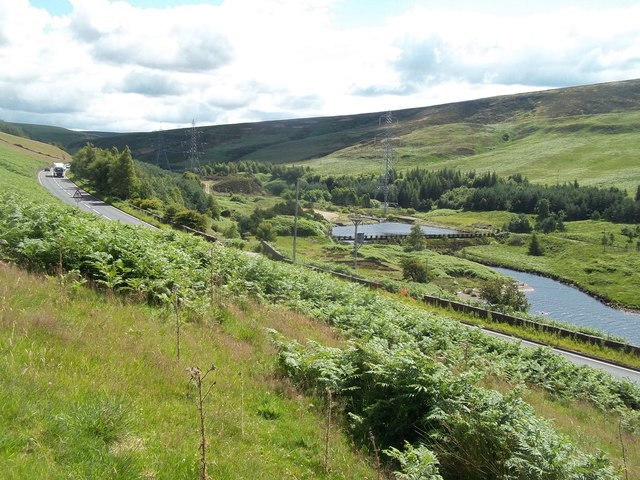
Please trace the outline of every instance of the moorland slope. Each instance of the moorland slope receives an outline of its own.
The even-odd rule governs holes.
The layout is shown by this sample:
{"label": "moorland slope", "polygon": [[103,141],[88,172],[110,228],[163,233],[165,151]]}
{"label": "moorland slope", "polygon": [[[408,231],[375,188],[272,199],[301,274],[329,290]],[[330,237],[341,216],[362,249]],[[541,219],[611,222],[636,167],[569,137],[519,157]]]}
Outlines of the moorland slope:
{"label": "moorland slope", "polygon": [[[482,171],[492,170],[503,176],[521,172],[533,181],[544,183],[569,182],[577,179],[580,183],[606,186],[615,185],[633,192],[640,181],[640,167],[635,160],[640,141],[640,80],[625,81],[558,89],[393,111],[392,133],[395,164],[399,171],[417,166],[434,169],[448,167]],[[198,136],[202,151],[201,163],[248,160],[307,165],[321,174],[333,174],[344,170],[347,163],[351,172],[371,173],[380,170],[381,147],[379,140],[384,132],[383,111],[363,114],[199,127]],[[159,139],[158,132],[111,134],[104,132],[74,132],[56,127],[16,124],[32,138],[61,145],[72,152],[89,141],[102,148],[129,146],[136,158],[151,162],[155,160]],[[189,128],[164,131],[161,135],[171,169],[178,170],[187,167],[183,148],[189,132]]]}

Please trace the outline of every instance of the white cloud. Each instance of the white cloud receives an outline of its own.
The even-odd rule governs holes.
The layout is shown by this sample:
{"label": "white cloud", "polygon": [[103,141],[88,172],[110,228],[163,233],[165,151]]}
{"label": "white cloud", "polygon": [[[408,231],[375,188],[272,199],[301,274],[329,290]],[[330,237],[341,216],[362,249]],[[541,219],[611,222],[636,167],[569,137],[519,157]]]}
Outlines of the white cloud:
{"label": "white cloud", "polygon": [[[626,78],[638,76],[637,53],[640,43],[640,29],[628,18],[638,18],[640,7],[635,7],[624,10],[596,11],[574,8],[565,9],[547,13],[522,16],[479,14],[472,12],[429,11],[419,8],[407,15],[393,20],[397,31],[404,25],[403,35],[396,40],[402,52],[395,63],[403,83],[416,87],[449,80],[463,80],[469,83],[492,83],[555,87],[619,79],[620,73],[626,71]],[[605,58],[612,61],[607,64]]]}
{"label": "white cloud", "polygon": [[123,2],[110,3],[106,0],[73,0],[74,11],[71,16],[70,29],[77,39],[90,45],[90,50],[96,61],[124,66],[131,65],[168,70],[194,72],[214,70],[228,62],[231,56],[230,45],[224,35],[217,32],[217,20],[214,8],[205,6],[182,7],[167,10],[153,9],[136,9]]}
{"label": "white cloud", "polygon": [[45,10],[32,8],[27,0],[0,0],[0,119],[54,124],[71,128],[125,131],[188,126],[194,117],[199,125],[378,111],[421,106],[501,94],[640,77],[640,5],[613,1],[594,7],[595,2],[542,1],[529,9],[475,8],[475,1],[454,9],[445,1],[429,0],[394,3],[395,9],[385,6],[386,18],[375,18],[377,3],[363,2],[370,24],[335,17],[344,7],[343,0],[226,0],[220,5],[199,4],[160,9],[137,8],[122,0],[70,0],[74,10],[67,16],[50,16]]}

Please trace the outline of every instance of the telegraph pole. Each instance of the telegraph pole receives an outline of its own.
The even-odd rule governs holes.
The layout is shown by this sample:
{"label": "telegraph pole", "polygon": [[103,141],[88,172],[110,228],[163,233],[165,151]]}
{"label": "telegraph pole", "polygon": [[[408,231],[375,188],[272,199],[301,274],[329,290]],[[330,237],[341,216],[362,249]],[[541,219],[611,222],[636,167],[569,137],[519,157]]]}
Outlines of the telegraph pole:
{"label": "telegraph pole", "polygon": [[358,236],[358,226],[363,223],[364,218],[360,215],[354,214],[349,217],[354,225],[354,270],[357,270],[357,254],[359,245]]}

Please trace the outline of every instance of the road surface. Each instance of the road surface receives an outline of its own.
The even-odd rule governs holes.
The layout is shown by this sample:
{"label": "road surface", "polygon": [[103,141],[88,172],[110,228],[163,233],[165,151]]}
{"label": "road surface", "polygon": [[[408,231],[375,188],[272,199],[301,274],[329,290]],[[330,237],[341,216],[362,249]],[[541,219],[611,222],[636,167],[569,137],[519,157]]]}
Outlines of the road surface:
{"label": "road surface", "polygon": [[[622,378],[627,378],[634,382],[640,382],[640,371],[627,368],[606,362],[556,348],[551,348],[554,352],[565,357],[577,365],[587,365],[593,368],[604,370],[615,377]],[[537,343],[512,337],[507,335],[490,330],[482,329],[484,333],[494,336],[502,338],[506,340],[520,342],[522,346],[531,347],[539,347],[542,345]]]}
{"label": "road surface", "polygon": [[[154,228],[156,228],[114,207],[107,204],[85,192],[68,179],[53,177],[52,172],[39,171],[38,178],[41,184],[62,201],[68,204],[77,206],[83,210],[91,212],[110,220],[120,221],[127,224],[142,224]],[[625,377],[635,382],[640,382],[640,372],[630,369],[558,349],[552,349],[557,353],[564,356],[578,365],[586,365],[604,370],[616,377],[623,378]],[[485,333],[503,338],[512,341],[520,341],[523,346],[537,347],[539,344],[516,338],[489,330],[483,329]]]}
{"label": "road surface", "polygon": [[90,212],[109,220],[118,221],[126,224],[137,225],[143,225],[154,228],[147,223],[100,200],[86,192],[77,186],[70,180],[64,177],[54,177],[52,172],[40,171],[38,174],[38,179],[41,185],[45,187],[48,191],[65,203],[76,206],[82,210]]}

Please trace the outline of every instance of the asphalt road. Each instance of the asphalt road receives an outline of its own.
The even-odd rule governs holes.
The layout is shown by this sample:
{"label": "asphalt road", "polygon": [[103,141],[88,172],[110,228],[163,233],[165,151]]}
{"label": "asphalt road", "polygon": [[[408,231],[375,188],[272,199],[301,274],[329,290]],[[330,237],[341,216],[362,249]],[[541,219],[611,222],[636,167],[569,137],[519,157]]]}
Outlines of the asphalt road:
{"label": "asphalt road", "polygon": [[[103,217],[107,219],[129,224],[139,224],[154,228],[156,228],[92,196],[78,187],[67,178],[55,178],[51,172],[39,171],[38,176],[39,182],[55,196],[67,204],[74,205],[81,209]],[[584,365],[605,370],[615,377],[627,378],[635,382],[640,382],[640,372],[561,350],[553,349],[557,353],[564,356],[579,365]],[[485,333],[503,338],[512,341],[520,341],[522,345],[536,347],[541,345],[523,340],[499,333],[482,329]]]}
{"label": "asphalt road", "polygon": [[82,210],[90,212],[109,220],[118,221],[126,224],[137,225],[144,225],[152,228],[156,228],[102,201],[91,195],[77,186],[70,180],[65,177],[54,177],[52,172],[39,171],[38,176],[39,183],[56,197],[65,203],[76,206]]}
{"label": "asphalt road", "polygon": [[[554,352],[565,357],[577,365],[584,365],[603,370],[618,378],[627,378],[634,382],[640,382],[640,371],[634,370],[587,357],[560,349],[552,348]],[[520,342],[522,346],[531,347],[538,347],[542,345],[532,342],[516,338],[500,333],[489,330],[482,329],[484,333],[511,341]]]}

